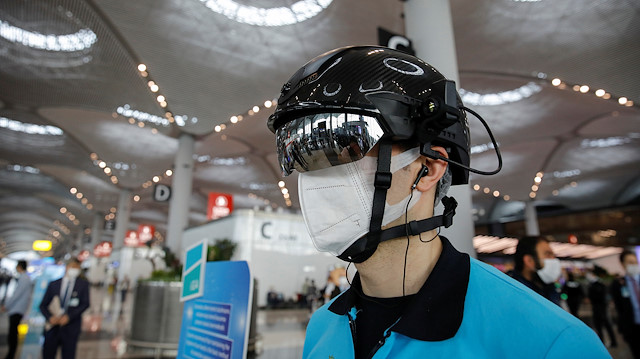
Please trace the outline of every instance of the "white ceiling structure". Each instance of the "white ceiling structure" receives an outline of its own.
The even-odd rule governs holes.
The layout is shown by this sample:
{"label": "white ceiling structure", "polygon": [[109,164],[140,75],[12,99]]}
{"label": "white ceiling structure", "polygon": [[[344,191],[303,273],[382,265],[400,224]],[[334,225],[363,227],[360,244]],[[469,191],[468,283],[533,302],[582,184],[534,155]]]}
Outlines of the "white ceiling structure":
{"label": "white ceiling structure", "polygon": [[[235,208],[270,207],[297,210],[297,175],[280,178],[273,137],[265,125],[282,84],[306,61],[327,50],[346,45],[377,44],[377,27],[404,34],[403,2],[383,0],[137,0],[5,0],[0,3],[0,251],[3,255],[31,248],[32,241],[49,237],[56,242],[59,255],[79,244],[74,242],[91,226],[96,213],[106,217],[117,204],[120,189],[130,189],[137,197],[132,207],[131,226],[149,222],[165,235],[169,204],[152,201],[153,177],[160,183],[171,184],[171,171],[181,131],[197,136],[190,226],[206,221],[206,198],[209,191],[233,193]],[[606,209],[614,220],[601,222],[591,232],[612,230],[618,245],[630,244],[639,236],[640,156],[640,3],[634,0],[451,0],[461,91],[465,104],[483,115],[495,133],[504,159],[503,171],[492,177],[472,175],[474,218],[478,226],[522,220],[524,204],[534,198],[540,206],[564,214]],[[492,170],[496,159],[481,124],[471,119],[473,167]],[[277,183],[283,179],[290,194],[290,206]]]}

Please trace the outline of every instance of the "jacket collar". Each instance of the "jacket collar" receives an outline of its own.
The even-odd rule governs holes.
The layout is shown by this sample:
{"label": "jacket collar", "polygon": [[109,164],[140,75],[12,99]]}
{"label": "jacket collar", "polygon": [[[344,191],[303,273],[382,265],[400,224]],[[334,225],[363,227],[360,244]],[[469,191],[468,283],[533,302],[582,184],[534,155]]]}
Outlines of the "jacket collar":
{"label": "jacket collar", "polygon": [[[404,311],[400,320],[391,330],[414,339],[425,341],[440,341],[454,337],[462,322],[465,299],[469,280],[470,262],[468,255],[457,251],[445,237],[440,236],[442,243],[442,252],[432,272],[425,283]],[[345,315],[355,305],[362,290],[359,275],[356,274],[351,288],[335,299],[328,309],[336,314]]]}

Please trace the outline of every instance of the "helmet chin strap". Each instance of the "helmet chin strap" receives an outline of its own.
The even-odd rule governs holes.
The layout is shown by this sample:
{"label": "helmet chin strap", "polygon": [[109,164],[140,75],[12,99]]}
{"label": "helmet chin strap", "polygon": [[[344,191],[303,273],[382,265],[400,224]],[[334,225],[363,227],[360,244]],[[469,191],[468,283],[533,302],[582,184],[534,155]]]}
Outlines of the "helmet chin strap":
{"label": "helmet chin strap", "polygon": [[436,216],[423,220],[413,221],[387,229],[381,230],[386,202],[387,192],[391,185],[392,175],[390,170],[392,142],[390,138],[384,138],[379,143],[378,161],[374,184],[375,188],[371,219],[368,233],[349,246],[338,258],[349,262],[360,263],[371,257],[381,242],[405,236],[417,235],[442,226],[448,227],[452,224],[457,203],[453,197],[443,197],[442,202],[444,206],[444,211],[442,215]]}

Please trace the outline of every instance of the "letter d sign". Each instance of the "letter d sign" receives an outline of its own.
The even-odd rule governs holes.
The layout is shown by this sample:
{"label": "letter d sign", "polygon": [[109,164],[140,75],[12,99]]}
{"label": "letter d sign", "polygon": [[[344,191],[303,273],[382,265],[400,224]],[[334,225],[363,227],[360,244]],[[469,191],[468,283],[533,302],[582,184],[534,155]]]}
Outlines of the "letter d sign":
{"label": "letter d sign", "polygon": [[163,184],[158,184],[154,186],[154,192],[153,196],[155,201],[161,202],[165,202],[169,200],[171,196],[171,187],[168,186]]}

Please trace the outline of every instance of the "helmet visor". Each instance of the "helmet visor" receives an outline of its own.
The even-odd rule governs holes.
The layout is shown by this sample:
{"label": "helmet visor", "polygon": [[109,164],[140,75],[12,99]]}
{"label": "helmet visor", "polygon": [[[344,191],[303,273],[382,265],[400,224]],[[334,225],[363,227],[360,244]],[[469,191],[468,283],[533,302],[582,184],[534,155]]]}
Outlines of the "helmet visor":
{"label": "helmet visor", "polygon": [[375,117],[360,114],[344,113],[320,113],[300,117],[286,123],[276,131],[276,143],[279,163],[284,177],[296,170],[300,172],[312,171],[339,165],[359,160],[365,156],[384,134],[383,130]]}

